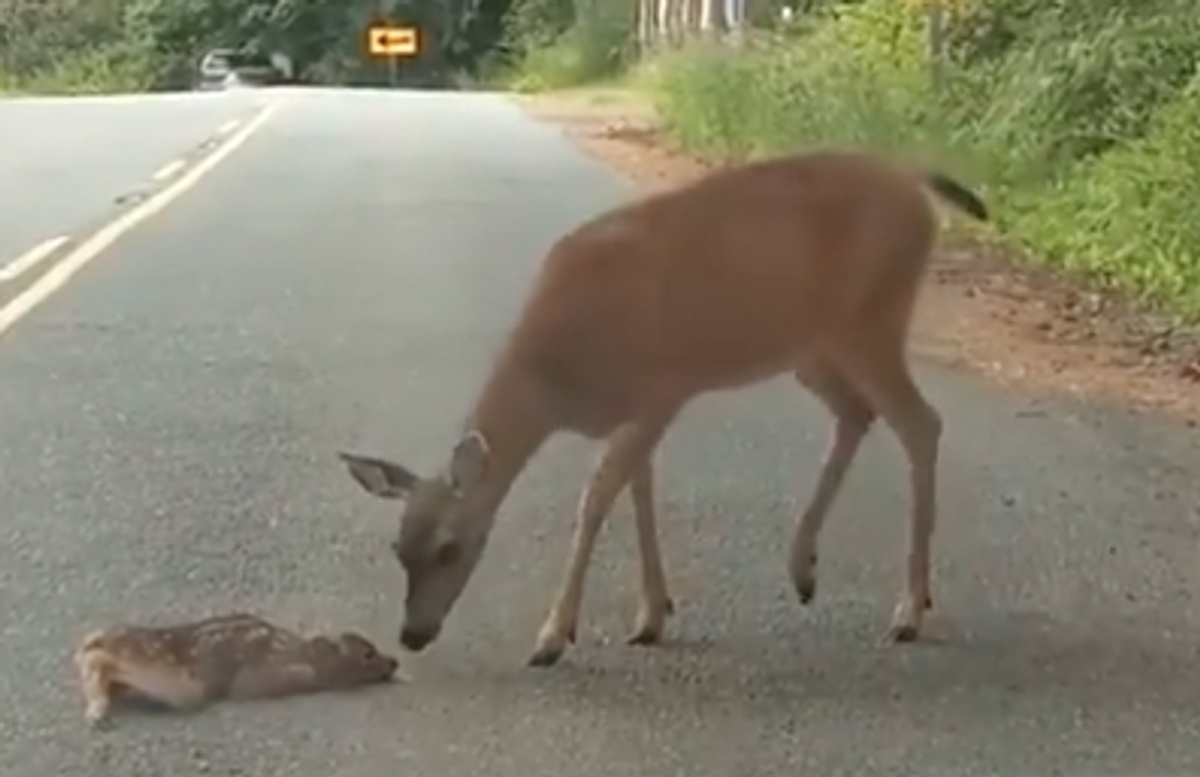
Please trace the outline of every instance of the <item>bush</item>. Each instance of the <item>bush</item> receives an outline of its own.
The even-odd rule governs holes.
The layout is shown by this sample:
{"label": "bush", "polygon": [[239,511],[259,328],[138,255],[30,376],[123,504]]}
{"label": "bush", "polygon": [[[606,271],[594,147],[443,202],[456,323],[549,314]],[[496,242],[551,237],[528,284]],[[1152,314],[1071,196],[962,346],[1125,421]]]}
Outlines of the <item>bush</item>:
{"label": "bush", "polygon": [[909,150],[924,144],[929,137],[932,97],[920,18],[887,0],[876,0],[830,10],[810,34],[798,41],[788,33],[754,35],[744,51],[716,44],[698,45],[669,57],[657,82],[656,104],[665,122],[686,146],[707,153],[772,153],[831,142]]}
{"label": "bush", "polygon": [[566,2],[571,11],[568,15],[560,6],[563,0],[534,0],[516,8],[508,34],[509,46],[514,60],[510,80],[510,87],[523,91],[534,91],[571,87],[606,79],[620,74],[631,61],[633,52],[631,44],[634,27],[633,8],[608,0],[590,0],[578,4],[578,8]]}
{"label": "bush", "polygon": [[949,53],[933,79],[924,16],[904,0],[866,0],[827,7],[787,30],[754,35],[744,49],[716,44],[695,45],[661,58],[653,93],[668,130],[683,147],[706,154],[745,156],[827,145],[868,147],[947,168],[980,189],[993,206],[998,226],[1046,261],[1095,274],[1102,281],[1167,301],[1199,317],[1200,247],[1194,219],[1183,215],[1200,204],[1200,192],[1192,182],[1200,171],[1200,97],[1194,74],[1200,54],[1200,17],[1186,0],[1148,0],[1136,5],[1118,0],[1031,3],[1027,0],[976,0],[951,20]]}
{"label": "bush", "polygon": [[1126,288],[1154,301],[1171,303],[1187,319],[1200,320],[1200,221],[1196,214],[1200,199],[1200,72],[1196,74],[1185,91],[1158,113],[1147,135],[1073,168],[1053,186],[1040,193],[1038,207],[1023,214],[1015,230],[1038,252],[1060,265],[1088,273],[1109,286]]}
{"label": "bush", "polygon": [[46,94],[100,94],[138,92],[147,90],[153,84],[154,76],[149,54],[136,47],[125,45],[115,45],[101,48],[87,49],[63,57],[49,67],[39,70],[24,78],[12,79],[9,85],[10,90]]}

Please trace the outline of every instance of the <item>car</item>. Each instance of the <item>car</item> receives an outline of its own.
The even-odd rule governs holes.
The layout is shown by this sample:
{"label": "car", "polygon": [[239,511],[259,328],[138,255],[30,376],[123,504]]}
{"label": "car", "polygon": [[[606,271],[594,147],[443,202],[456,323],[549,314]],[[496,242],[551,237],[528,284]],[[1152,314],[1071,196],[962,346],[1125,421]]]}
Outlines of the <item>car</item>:
{"label": "car", "polygon": [[231,62],[235,53],[232,49],[216,49],[208,51],[201,59],[198,68],[198,76],[196,84],[196,88],[200,90],[210,90],[224,88],[226,78],[233,70]]}
{"label": "car", "polygon": [[200,90],[216,90],[239,86],[270,85],[285,81],[284,75],[274,65],[269,57],[265,55],[242,52],[231,48],[216,48],[207,52],[200,60],[196,88]]}

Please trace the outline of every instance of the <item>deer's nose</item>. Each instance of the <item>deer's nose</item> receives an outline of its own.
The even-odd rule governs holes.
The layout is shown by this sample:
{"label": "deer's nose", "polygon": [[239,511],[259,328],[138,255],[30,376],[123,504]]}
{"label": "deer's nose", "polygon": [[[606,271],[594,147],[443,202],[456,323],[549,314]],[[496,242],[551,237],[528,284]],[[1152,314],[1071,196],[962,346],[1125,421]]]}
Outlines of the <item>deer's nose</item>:
{"label": "deer's nose", "polygon": [[438,630],[416,629],[405,626],[401,631],[400,636],[400,643],[406,648],[414,652],[420,652],[432,642],[437,636]]}

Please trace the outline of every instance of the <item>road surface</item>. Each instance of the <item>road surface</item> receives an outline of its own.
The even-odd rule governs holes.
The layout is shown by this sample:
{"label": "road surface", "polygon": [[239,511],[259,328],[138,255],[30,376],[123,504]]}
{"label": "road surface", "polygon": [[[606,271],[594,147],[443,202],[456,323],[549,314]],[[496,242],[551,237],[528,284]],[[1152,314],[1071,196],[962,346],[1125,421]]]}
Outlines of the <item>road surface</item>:
{"label": "road surface", "polygon": [[104,219],[121,198],[136,197],[178,157],[196,154],[204,142],[230,131],[239,117],[263,99],[259,92],[249,90],[220,93],[189,93],[151,98],[136,96],[113,98],[38,98],[0,99],[0,225],[0,270],[43,240],[82,231]]}
{"label": "road surface", "polygon": [[[922,365],[919,376],[947,419],[932,616],[920,645],[880,645],[900,578],[907,493],[898,446],[881,426],[869,439],[824,532],[817,601],[802,609],[783,570],[792,514],[811,489],[829,425],[821,408],[786,380],[699,401],[681,419],[660,453],[661,526],[676,615],[663,648],[627,648],[621,640],[634,615],[636,560],[628,499],[619,502],[593,566],[578,644],[551,670],[524,667],[566,553],[576,493],[597,449],[575,438],[558,438],[537,458],[506,504],[484,562],[435,646],[405,661],[415,683],[357,693],[218,707],[191,718],[117,717],[113,731],[86,730],[68,656],[83,630],[114,618],[165,620],[245,607],[306,629],[356,628],[395,648],[403,583],[388,549],[395,514],[357,489],[333,455],[341,447],[387,454],[423,470],[438,465],[544,249],[561,230],[632,193],[633,188],[498,96],[268,90],[242,94],[1,106],[4,251],[64,233],[78,246],[91,230],[140,206],[110,202],[149,177],[178,155],[204,165],[194,148],[232,119],[248,127],[263,104],[278,104],[262,125],[185,193],[131,229],[0,335],[0,657],[0,773],[8,777],[122,775],[466,776],[733,775],[1186,775],[1200,771],[1200,627],[1196,433],[1115,409],[1002,393],[967,375]],[[71,257],[68,246],[0,290],[3,307]]]}

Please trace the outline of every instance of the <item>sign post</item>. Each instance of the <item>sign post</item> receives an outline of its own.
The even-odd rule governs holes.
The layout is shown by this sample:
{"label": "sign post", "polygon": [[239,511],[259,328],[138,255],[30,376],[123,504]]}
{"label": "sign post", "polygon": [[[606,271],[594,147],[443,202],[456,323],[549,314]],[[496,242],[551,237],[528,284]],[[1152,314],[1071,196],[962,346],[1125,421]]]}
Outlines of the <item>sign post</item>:
{"label": "sign post", "polygon": [[367,35],[368,51],[372,56],[388,58],[389,80],[391,87],[397,86],[398,66],[399,57],[414,57],[419,51],[418,33],[416,27],[401,27],[378,24],[368,28]]}

